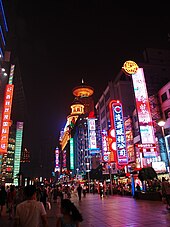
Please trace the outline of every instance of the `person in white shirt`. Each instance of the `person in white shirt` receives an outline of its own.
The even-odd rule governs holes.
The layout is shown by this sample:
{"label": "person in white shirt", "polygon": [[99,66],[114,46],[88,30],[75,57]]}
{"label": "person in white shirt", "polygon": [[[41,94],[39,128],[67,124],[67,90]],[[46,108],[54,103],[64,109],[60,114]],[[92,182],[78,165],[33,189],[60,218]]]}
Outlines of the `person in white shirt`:
{"label": "person in white shirt", "polygon": [[14,227],[40,227],[38,226],[48,227],[47,215],[46,211],[42,202],[36,200],[36,187],[33,185],[29,185],[24,188],[24,193],[26,197],[26,200],[17,205],[16,209],[16,213],[14,221]]}

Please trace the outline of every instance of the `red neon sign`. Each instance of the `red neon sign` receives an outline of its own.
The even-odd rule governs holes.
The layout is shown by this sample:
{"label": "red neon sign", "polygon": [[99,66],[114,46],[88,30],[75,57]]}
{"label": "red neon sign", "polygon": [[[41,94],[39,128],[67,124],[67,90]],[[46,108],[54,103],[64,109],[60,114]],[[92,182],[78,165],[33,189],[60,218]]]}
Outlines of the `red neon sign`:
{"label": "red neon sign", "polygon": [[7,151],[8,141],[9,129],[10,123],[11,125],[10,119],[12,103],[13,93],[14,85],[12,84],[8,84],[7,86],[6,84],[5,96],[3,112],[2,117],[2,126],[0,134],[0,153],[6,153]]}

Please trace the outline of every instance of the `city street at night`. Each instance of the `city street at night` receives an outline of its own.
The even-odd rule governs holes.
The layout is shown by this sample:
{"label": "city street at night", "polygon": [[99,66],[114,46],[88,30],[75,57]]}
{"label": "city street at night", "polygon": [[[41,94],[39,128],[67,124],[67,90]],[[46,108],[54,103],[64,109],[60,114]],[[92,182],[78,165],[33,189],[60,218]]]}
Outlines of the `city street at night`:
{"label": "city street at night", "polygon": [[[99,194],[87,194],[86,198],[82,198],[81,203],[76,196],[72,196],[71,200],[72,200],[81,212],[83,216],[84,220],[81,224],[81,227],[142,227],[144,226],[149,227],[170,227],[170,211],[166,211],[166,205],[159,201],[136,200],[131,197],[114,195],[109,197],[100,199]],[[59,203],[52,203],[52,209],[48,213],[48,217],[49,227],[55,227],[56,223],[56,218],[59,213]],[[13,222],[6,217],[2,216],[0,219],[0,227],[12,227]]]}

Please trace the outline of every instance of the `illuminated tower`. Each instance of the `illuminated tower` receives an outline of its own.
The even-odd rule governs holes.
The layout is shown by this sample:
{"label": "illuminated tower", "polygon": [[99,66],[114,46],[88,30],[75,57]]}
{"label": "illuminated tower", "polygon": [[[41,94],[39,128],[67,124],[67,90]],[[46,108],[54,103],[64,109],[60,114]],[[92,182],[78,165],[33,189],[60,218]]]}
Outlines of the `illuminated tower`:
{"label": "illuminated tower", "polygon": [[91,112],[94,112],[94,102],[93,97],[94,89],[90,86],[86,85],[83,80],[82,78],[82,84],[79,86],[75,86],[77,87],[73,88],[73,94],[84,106],[84,113],[87,114]]}

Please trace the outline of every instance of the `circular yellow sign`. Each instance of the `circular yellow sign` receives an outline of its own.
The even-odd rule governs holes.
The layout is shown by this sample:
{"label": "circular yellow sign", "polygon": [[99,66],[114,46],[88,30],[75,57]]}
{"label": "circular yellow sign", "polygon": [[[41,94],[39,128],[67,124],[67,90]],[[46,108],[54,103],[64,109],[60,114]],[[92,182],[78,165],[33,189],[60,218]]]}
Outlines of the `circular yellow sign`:
{"label": "circular yellow sign", "polygon": [[136,73],[139,67],[138,66],[134,61],[129,60],[125,62],[122,68],[125,73],[129,75],[129,74],[133,74]]}

